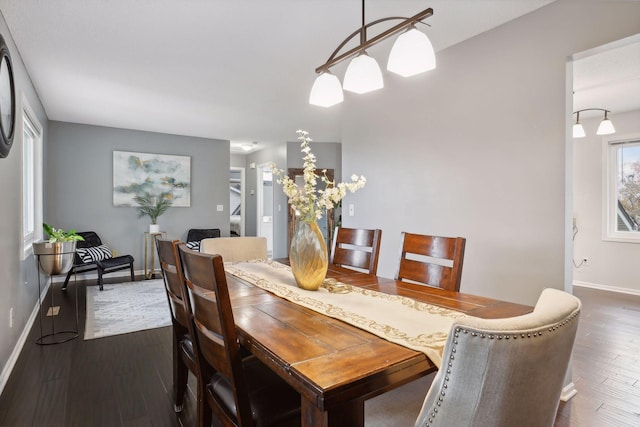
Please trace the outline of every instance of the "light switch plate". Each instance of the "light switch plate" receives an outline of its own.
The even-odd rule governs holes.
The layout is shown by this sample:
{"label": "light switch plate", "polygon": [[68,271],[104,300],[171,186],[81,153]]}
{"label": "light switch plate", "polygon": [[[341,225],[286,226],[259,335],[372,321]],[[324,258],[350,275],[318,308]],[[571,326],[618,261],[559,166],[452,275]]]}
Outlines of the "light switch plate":
{"label": "light switch plate", "polygon": [[349,216],[354,216],[354,204],[349,204]]}

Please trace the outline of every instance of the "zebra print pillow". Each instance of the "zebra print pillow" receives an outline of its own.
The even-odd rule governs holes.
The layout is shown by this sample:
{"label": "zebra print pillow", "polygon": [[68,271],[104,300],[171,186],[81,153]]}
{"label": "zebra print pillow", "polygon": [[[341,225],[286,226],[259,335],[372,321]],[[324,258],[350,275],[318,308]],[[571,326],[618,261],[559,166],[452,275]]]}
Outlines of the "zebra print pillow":
{"label": "zebra print pillow", "polygon": [[91,247],[83,248],[77,248],[76,251],[80,258],[84,263],[88,263],[108,259],[113,257],[112,253],[108,246],[104,245]]}
{"label": "zebra print pillow", "polygon": [[200,249],[200,241],[192,241],[190,242],[186,242],[185,246],[189,249],[196,251],[199,251]]}

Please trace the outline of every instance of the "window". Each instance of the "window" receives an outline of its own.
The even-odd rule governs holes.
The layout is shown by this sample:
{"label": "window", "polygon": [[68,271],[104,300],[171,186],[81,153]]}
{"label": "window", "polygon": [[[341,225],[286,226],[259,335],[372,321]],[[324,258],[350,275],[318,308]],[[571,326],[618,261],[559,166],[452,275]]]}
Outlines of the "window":
{"label": "window", "polygon": [[606,212],[604,216],[606,223],[606,233],[605,240],[609,240],[640,243],[640,134],[621,140],[607,141],[606,148],[607,152],[606,185]]}
{"label": "window", "polygon": [[22,252],[22,260],[26,258],[33,253],[32,244],[41,238],[42,234],[40,225],[42,221],[42,186],[41,182],[42,160],[42,128],[23,96],[22,133],[22,191],[23,195],[22,212],[22,233],[23,237]]}

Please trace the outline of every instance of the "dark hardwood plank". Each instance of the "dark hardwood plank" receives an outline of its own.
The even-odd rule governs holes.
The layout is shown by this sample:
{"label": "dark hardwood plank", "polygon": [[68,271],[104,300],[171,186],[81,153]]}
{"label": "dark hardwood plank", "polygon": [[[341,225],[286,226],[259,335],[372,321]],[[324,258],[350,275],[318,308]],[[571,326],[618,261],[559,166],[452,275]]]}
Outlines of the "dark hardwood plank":
{"label": "dark hardwood plank", "polygon": [[637,427],[640,423],[640,296],[628,295],[576,287],[573,292],[584,303],[572,359],[572,375],[578,394],[569,401],[560,404],[555,427],[594,426]]}

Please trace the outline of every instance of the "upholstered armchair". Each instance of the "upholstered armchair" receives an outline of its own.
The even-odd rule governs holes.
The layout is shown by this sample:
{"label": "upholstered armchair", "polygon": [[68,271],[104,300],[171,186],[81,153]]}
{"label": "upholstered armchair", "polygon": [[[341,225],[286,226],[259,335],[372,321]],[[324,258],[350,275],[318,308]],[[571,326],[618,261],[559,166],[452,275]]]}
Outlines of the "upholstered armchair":
{"label": "upholstered armchair", "polygon": [[554,289],[544,289],[532,313],[512,318],[488,320],[472,317],[455,320],[444,349],[442,365],[429,390],[415,425],[419,426],[536,427],[553,426],[565,375],[569,363],[577,328],[581,302],[570,294]]}
{"label": "upholstered armchair", "polygon": [[221,235],[220,229],[216,228],[210,229],[188,229],[186,244],[188,248],[196,251],[200,251],[200,243],[203,239],[210,238],[219,238]]}
{"label": "upholstered armchair", "polygon": [[201,242],[200,252],[210,254],[217,254],[221,255],[224,261],[246,261],[260,259],[267,259],[268,255],[267,245],[267,241],[265,237],[223,237],[225,238],[203,239]]}

